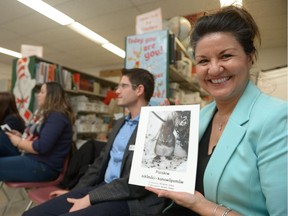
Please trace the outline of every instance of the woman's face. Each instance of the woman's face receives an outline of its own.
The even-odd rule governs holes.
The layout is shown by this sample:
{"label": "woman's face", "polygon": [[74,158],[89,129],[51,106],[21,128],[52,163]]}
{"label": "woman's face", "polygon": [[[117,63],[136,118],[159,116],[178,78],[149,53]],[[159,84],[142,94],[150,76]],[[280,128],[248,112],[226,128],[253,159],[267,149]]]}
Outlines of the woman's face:
{"label": "woman's face", "polygon": [[195,50],[196,68],[200,86],[204,89],[218,101],[229,101],[238,100],[245,88],[249,79],[249,71],[253,63],[252,55],[247,55],[240,44],[231,33],[221,32],[207,34],[199,40]]}
{"label": "woman's face", "polygon": [[46,84],[43,84],[41,87],[41,89],[37,96],[37,98],[38,106],[40,107],[44,105],[47,92],[47,88]]}

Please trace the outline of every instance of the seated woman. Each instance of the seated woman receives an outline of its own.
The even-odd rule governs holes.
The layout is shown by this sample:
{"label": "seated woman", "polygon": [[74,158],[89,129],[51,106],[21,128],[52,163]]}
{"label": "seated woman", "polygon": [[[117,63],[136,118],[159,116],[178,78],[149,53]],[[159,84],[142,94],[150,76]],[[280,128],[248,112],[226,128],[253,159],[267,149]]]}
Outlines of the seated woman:
{"label": "seated woman", "polygon": [[20,156],[0,157],[0,181],[49,181],[57,178],[63,167],[64,161],[68,154],[72,145],[72,137],[73,133],[72,128],[75,118],[71,107],[66,99],[64,91],[60,84],[55,82],[49,82],[43,84],[40,92],[37,96],[39,111],[34,120],[34,124],[26,129],[22,135],[18,132],[14,130],[11,132],[6,132],[14,146],[24,152],[24,154]]}
{"label": "seated woman", "polygon": [[[0,125],[4,125],[7,124],[10,128],[18,131],[22,134],[25,128],[25,123],[19,113],[15,102],[15,98],[11,93],[7,92],[0,92]],[[6,135],[4,130],[0,130],[0,157],[11,156],[20,154],[20,152],[11,142],[7,135]]]}

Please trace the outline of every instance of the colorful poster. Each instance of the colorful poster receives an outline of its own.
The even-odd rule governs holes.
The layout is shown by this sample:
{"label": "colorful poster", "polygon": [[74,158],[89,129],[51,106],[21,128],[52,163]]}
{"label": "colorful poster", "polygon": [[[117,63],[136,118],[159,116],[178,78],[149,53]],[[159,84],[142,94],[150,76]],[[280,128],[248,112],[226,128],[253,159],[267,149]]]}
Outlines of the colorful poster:
{"label": "colorful poster", "polygon": [[128,36],[126,38],[126,51],[125,68],[143,68],[149,71],[154,74],[155,80],[155,89],[154,94],[150,102],[153,105],[157,105],[163,102],[164,98],[167,98],[168,93],[167,92],[168,79],[167,75],[168,67],[168,39],[169,35],[167,30],[162,30],[144,34]]}

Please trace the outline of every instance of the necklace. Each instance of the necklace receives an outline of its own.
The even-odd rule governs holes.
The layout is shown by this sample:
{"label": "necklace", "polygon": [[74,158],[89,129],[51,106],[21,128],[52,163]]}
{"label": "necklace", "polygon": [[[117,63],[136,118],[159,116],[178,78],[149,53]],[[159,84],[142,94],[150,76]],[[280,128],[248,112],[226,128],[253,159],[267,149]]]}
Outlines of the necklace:
{"label": "necklace", "polygon": [[[223,117],[222,121],[217,124],[218,125],[218,129],[221,133],[222,131],[226,125],[227,122],[230,115],[227,115]],[[219,114],[218,115],[219,117]]]}
{"label": "necklace", "polygon": [[218,129],[220,131],[222,131],[223,123],[220,123]]}

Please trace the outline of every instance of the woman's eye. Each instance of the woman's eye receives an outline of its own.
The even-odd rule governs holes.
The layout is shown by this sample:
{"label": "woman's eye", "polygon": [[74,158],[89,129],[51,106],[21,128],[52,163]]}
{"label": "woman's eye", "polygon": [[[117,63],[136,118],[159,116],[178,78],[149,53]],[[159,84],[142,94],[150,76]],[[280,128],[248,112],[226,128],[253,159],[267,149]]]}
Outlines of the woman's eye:
{"label": "woman's eye", "polygon": [[223,59],[227,59],[233,56],[230,54],[225,54],[220,57]]}
{"label": "woman's eye", "polygon": [[202,60],[199,60],[195,63],[202,65],[208,62],[208,60],[204,59],[200,59]]}

